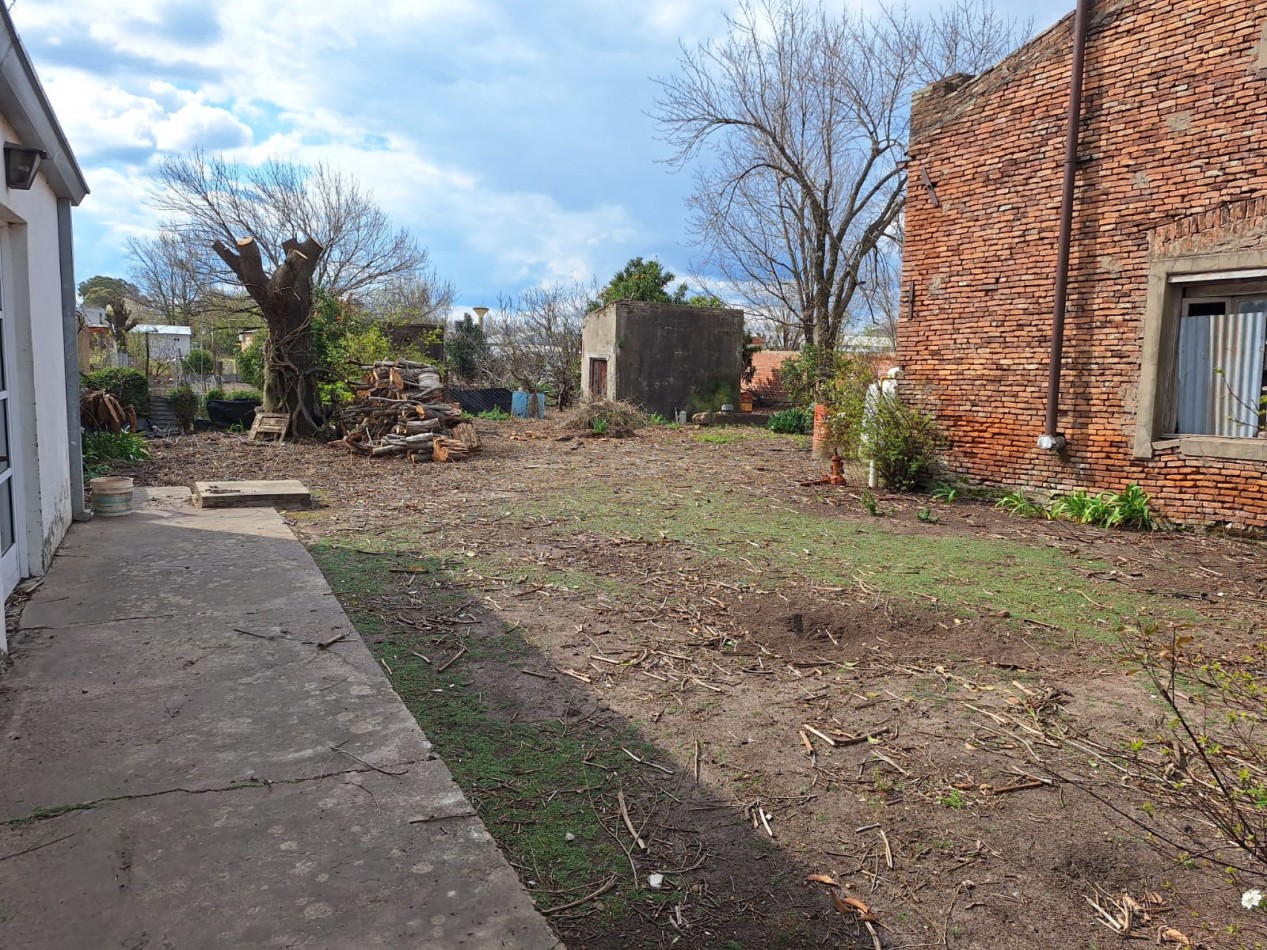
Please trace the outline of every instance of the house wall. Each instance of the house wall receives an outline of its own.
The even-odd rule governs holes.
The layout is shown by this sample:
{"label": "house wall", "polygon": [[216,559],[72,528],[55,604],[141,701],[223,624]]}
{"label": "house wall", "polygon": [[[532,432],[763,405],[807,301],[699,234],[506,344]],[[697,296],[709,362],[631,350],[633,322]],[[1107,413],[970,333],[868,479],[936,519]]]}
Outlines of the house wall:
{"label": "house wall", "polygon": [[[72,519],[69,436],[56,195],[41,174],[28,192],[10,190],[0,181],[0,218],[8,222],[0,250],[5,262],[3,296],[6,319],[13,320],[17,348],[11,357],[17,376],[11,403],[21,435],[20,475],[14,502],[23,506],[26,520],[26,559],[21,565],[22,574],[43,574]],[[7,142],[17,138],[13,128],[0,121]]]}
{"label": "house wall", "polygon": [[913,102],[903,287],[914,285],[914,303],[900,322],[898,360],[905,370],[904,395],[934,410],[951,440],[950,467],[982,483],[1053,491],[1116,490],[1137,481],[1173,520],[1267,527],[1267,463],[1251,459],[1208,459],[1178,446],[1152,442],[1138,458],[1135,444],[1141,387],[1150,270],[1173,255],[1267,248],[1267,61],[1263,50],[1267,13],[1260,0],[1181,0],[1174,4],[1121,0],[1094,4],[1087,51],[1059,422],[1069,447],[1059,455],[1036,448],[1044,423],[1073,17],[1067,18],[1003,63],[974,80],[957,78],[919,93]]}
{"label": "house wall", "polygon": [[718,309],[620,300],[587,317],[583,327],[582,392],[589,392],[589,358],[608,358],[609,390],[614,398],[635,403],[648,411],[671,417],[675,411],[687,409],[692,394],[722,380],[732,384],[737,394],[742,361],[743,311],[731,309]]}

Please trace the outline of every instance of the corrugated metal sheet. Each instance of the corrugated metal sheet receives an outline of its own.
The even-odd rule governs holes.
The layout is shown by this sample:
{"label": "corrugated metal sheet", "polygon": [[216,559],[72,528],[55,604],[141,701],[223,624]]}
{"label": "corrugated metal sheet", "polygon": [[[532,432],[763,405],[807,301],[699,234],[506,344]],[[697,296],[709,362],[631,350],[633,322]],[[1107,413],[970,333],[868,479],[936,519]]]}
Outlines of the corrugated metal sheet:
{"label": "corrugated metal sheet", "polygon": [[512,391],[506,388],[482,388],[480,389],[450,389],[449,394],[461,407],[463,411],[469,414],[477,414],[488,411],[499,410],[509,415],[512,408]]}
{"label": "corrugated metal sheet", "polygon": [[1259,407],[1263,383],[1264,342],[1267,337],[1267,301],[1241,301],[1235,313],[1213,316],[1187,316],[1181,322],[1178,364],[1179,382],[1178,428],[1180,433],[1209,434],[1232,437],[1252,438],[1258,433]]}

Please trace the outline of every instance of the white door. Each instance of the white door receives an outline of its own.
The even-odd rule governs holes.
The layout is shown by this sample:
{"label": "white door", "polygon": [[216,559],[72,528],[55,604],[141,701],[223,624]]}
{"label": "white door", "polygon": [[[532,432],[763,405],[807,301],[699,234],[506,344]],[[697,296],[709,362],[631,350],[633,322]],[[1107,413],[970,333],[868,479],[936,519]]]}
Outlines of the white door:
{"label": "white door", "polygon": [[[0,283],[0,597],[7,597],[20,580],[21,575],[18,539],[24,537],[23,506],[19,503],[15,470],[20,442],[13,427],[16,421],[16,408],[13,402],[14,392],[10,387],[16,384],[17,379],[11,361],[15,349],[12,326],[4,311],[5,299],[4,287]],[[4,229],[0,229],[0,248],[7,247],[2,240]],[[0,260],[0,274],[5,274],[4,262]]]}

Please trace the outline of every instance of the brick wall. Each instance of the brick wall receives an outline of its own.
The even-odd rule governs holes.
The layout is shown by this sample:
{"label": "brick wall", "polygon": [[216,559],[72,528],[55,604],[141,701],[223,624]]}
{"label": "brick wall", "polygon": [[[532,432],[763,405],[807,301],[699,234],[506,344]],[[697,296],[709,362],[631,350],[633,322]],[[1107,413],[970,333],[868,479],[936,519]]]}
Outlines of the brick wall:
{"label": "brick wall", "polygon": [[1121,0],[1095,3],[1087,52],[1059,425],[1070,444],[1060,456],[1035,447],[1044,422],[1073,17],[1067,18],[1000,65],[970,82],[957,77],[914,97],[903,285],[915,287],[913,312],[902,315],[898,358],[905,371],[904,393],[934,410],[951,438],[950,467],[982,483],[1053,491],[1118,489],[1138,481],[1174,520],[1267,527],[1267,463],[1193,458],[1172,445],[1143,460],[1133,454],[1149,267],[1159,256],[1267,246],[1267,73],[1259,65],[1267,11],[1260,0]]}

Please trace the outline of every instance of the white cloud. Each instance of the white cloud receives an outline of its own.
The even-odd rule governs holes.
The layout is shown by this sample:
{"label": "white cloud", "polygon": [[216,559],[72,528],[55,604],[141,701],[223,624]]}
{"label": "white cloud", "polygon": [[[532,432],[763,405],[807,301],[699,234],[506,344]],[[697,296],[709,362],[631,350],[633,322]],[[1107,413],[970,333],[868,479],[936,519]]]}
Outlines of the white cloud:
{"label": "white cloud", "polygon": [[252,139],[252,129],[226,110],[197,102],[190,102],[154,125],[153,129],[155,145],[159,151],[171,153],[185,152],[197,147],[212,151],[217,151],[237,148],[249,144]]}

